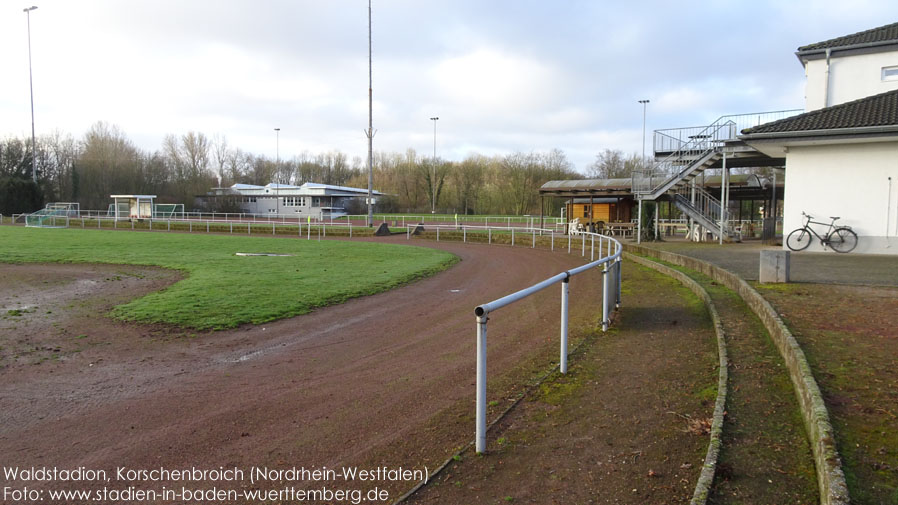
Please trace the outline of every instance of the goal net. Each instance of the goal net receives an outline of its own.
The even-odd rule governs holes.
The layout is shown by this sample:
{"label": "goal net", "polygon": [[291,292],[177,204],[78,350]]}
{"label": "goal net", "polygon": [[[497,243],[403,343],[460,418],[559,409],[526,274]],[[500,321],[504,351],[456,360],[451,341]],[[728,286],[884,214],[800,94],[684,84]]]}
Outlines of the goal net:
{"label": "goal net", "polygon": [[71,202],[54,202],[48,204],[42,209],[26,216],[26,227],[63,228],[68,225],[68,218],[73,217],[78,217],[80,214],[79,204]]}
{"label": "goal net", "polygon": [[155,204],[154,207],[153,214],[154,218],[184,218],[184,204]]}

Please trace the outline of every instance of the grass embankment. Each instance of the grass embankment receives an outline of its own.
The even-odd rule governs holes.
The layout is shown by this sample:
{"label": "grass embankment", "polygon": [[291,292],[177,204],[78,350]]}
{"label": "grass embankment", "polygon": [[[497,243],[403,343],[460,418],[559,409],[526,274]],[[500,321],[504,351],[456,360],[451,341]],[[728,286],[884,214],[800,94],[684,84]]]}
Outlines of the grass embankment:
{"label": "grass embankment", "polygon": [[898,369],[894,366],[898,355],[898,288],[807,284],[757,284],[756,289],[773,304],[803,348],[820,387],[831,416],[852,502],[860,504],[898,504]]}
{"label": "grass embankment", "polygon": [[719,313],[726,337],[730,363],[726,417],[723,430],[721,451],[709,502],[718,504],[735,503],[814,503],[819,500],[813,458],[792,384],[783,360],[762,323],[736,293],[701,273],[653,258],[652,259],[685,273],[698,282],[709,294]]}
{"label": "grass embankment", "polygon": [[[33,229],[3,226],[0,230],[0,262],[13,263],[38,262],[67,262],[151,265],[184,271],[186,278],[167,288],[115,308],[111,314],[120,319],[151,323],[166,323],[195,329],[220,329],[247,323],[256,324],[306,313],[315,308],[342,302],[352,298],[381,292],[442,270],[455,263],[458,259],[449,253],[423,248],[386,244],[276,239],[256,237],[113,232],[75,229]],[[290,254],[284,257],[237,257],[236,252]]]}

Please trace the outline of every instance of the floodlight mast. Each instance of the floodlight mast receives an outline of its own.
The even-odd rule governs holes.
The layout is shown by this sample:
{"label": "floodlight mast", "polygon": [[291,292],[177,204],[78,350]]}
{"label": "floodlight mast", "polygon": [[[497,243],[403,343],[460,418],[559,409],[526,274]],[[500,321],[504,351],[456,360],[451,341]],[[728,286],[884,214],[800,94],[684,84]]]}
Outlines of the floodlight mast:
{"label": "floodlight mast", "polygon": [[439,117],[431,117],[430,120],[432,120],[434,125],[434,138],[433,147],[432,170],[432,178],[431,182],[432,198],[432,214],[435,214],[436,194],[436,127]]}
{"label": "floodlight mast", "polygon": [[35,142],[34,100],[33,99],[33,85],[31,49],[30,24],[30,12],[37,9],[37,6],[32,6],[23,10],[26,14],[28,30],[28,44],[29,66],[29,79],[32,127],[32,143],[31,147],[32,153],[32,170],[33,182],[37,184],[36,165]]}
{"label": "floodlight mast", "polygon": [[280,127],[274,129],[276,132],[276,158],[275,173],[275,177],[276,203],[276,217],[279,217],[279,188],[280,184],[279,173],[279,137]]}
{"label": "floodlight mast", "polygon": [[374,134],[373,125],[373,93],[372,89],[373,85],[372,72],[372,17],[371,0],[369,0],[368,10],[369,24],[369,124],[366,133],[368,140],[368,173],[367,216],[366,223],[368,227],[373,227],[373,138]]}

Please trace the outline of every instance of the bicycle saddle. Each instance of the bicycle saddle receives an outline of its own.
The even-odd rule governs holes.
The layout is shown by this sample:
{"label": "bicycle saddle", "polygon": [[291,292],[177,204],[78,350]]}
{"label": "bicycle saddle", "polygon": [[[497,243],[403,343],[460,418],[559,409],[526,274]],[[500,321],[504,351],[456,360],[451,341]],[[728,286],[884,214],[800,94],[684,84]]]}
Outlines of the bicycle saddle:
{"label": "bicycle saddle", "polygon": [[835,217],[831,216],[830,215],[831,219],[836,220],[840,219],[840,217]]}

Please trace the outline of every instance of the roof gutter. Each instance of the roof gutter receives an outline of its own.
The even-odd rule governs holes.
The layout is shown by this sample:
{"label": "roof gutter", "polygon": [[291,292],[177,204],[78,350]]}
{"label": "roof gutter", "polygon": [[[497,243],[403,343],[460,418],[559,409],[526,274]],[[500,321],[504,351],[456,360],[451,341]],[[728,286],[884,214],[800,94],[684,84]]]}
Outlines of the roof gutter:
{"label": "roof gutter", "polygon": [[894,39],[889,39],[891,40],[872,42],[862,43],[826,48],[822,48],[802,51],[800,50],[795,52],[796,57],[803,63],[805,57],[824,54],[828,57],[832,51],[838,52],[859,49],[872,48],[882,46],[894,45],[898,44],[898,40]]}
{"label": "roof gutter", "polygon": [[824,90],[824,107],[829,107],[830,103],[829,96],[830,74],[830,65],[831,49],[827,48],[825,53],[826,61],[825,73]]}
{"label": "roof gutter", "polygon": [[898,124],[894,125],[873,126],[832,129],[822,129],[795,131],[754,133],[739,135],[738,138],[744,141],[781,138],[811,137],[816,136],[857,135],[863,134],[884,133],[898,132]]}

